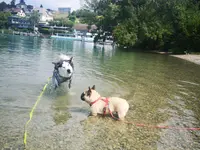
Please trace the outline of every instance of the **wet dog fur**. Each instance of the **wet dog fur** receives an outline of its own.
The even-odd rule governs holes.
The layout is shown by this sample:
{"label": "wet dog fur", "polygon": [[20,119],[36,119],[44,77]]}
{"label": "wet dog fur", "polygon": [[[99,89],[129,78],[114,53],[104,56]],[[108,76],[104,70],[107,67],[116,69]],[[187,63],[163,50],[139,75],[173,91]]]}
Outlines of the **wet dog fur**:
{"label": "wet dog fur", "polygon": [[59,61],[55,62],[51,62],[54,64],[54,69],[52,78],[52,82],[55,89],[59,86],[61,85],[61,83],[69,81],[68,87],[71,88],[72,77],[73,75],[74,70],[73,57],[70,57],[66,55],[62,54],[59,57]]}

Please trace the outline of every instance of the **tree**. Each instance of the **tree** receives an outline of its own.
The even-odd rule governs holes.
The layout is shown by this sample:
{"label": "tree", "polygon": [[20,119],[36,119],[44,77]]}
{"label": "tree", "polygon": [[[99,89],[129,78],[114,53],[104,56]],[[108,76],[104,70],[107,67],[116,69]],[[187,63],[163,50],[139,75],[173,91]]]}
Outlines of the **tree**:
{"label": "tree", "polygon": [[7,5],[4,1],[0,3],[0,11],[5,11],[3,10],[7,8]]}
{"label": "tree", "polygon": [[0,28],[7,28],[8,26],[8,17],[12,15],[11,14],[10,12],[0,12]]}
{"label": "tree", "polygon": [[100,34],[109,33],[108,32],[113,34],[116,41],[119,45],[129,47],[139,47],[147,49],[167,50],[174,49],[178,49],[179,52],[183,52],[188,49],[195,51],[200,51],[199,47],[200,47],[200,0],[166,0],[168,1],[160,0],[104,0],[85,0],[85,4],[82,10],[76,10],[76,16],[81,22],[89,24],[96,24],[99,30],[103,32],[99,33]]}
{"label": "tree", "polygon": [[68,17],[70,21],[75,22],[76,18],[76,16],[74,15],[69,15]]}
{"label": "tree", "polygon": [[40,19],[40,15],[39,15],[38,11],[33,11],[31,14],[30,18],[29,19],[31,23],[33,26],[34,27],[38,25]]}
{"label": "tree", "polygon": [[70,20],[62,18],[63,19],[55,19],[54,21],[50,21],[49,24],[51,26],[56,26],[54,25],[58,26],[71,27],[69,28],[73,27],[74,24],[75,23]]}
{"label": "tree", "polygon": [[76,16],[76,11],[74,11],[69,15]]}
{"label": "tree", "polygon": [[83,8],[87,10],[90,10],[96,13],[96,11],[100,8],[99,5],[101,0],[85,0],[85,4],[84,4]]}

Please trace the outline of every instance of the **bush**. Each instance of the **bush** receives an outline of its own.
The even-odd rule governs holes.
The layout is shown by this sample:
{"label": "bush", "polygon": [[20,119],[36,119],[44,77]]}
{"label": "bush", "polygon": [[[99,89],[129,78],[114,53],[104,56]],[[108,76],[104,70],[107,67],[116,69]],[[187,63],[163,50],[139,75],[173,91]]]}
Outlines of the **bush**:
{"label": "bush", "polygon": [[184,53],[185,49],[179,48],[172,48],[168,50],[170,51],[168,52],[172,52],[174,54],[185,54],[185,51]]}
{"label": "bush", "polygon": [[40,31],[38,32],[45,34],[51,34],[51,33],[48,28],[42,28],[38,30]]}

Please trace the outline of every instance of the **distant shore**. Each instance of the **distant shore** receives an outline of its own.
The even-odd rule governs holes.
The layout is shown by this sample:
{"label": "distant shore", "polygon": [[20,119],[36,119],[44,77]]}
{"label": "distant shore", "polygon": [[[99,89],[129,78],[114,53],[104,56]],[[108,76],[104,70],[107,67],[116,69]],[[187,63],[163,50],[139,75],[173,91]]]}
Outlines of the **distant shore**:
{"label": "distant shore", "polygon": [[178,55],[173,54],[170,52],[162,52],[156,51],[152,51],[150,52],[161,54],[168,55],[182,59],[192,62],[196,64],[200,65],[200,54],[176,54]]}
{"label": "distant shore", "polygon": [[[200,54],[186,54],[178,55],[174,55],[170,52],[166,52],[152,51],[146,51],[149,53],[156,53],[161,54],[168,55],[179,58],[192,62],[196,64],[200,65]],[[13,31],[9,30],[6,29],[2,29],[0,33],[1,34],[13,34]],[[47,35],[44,34],[39,37],[48,38],[51,36],[49,35]],[[5,30],[5,33],[4,31]]]}
{"label": "distant shore", "polygon": [[171,55],[171,56],[183,59],[194,63],[200,65],[200,55],[194,54],[187,54],[183,55]]}

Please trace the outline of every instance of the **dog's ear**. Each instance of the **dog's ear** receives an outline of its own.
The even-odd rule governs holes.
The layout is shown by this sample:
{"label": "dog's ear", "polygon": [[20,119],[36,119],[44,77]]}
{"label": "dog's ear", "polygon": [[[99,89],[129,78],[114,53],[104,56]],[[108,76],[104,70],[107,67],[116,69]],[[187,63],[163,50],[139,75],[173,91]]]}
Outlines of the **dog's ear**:
{"label": "dog's ear", "polygon": [[70,62],[72,62],[73,58],[72,56],[69,61]]}
{"label": "dog's ear", "polygon": [[87,91],[91,91],[91,89],[92,88],[88,87],[89,90]]}
{"label": "dog's ear", "polygon": [[89,96],[90,97],[92,92],[90,87],[88,87],[89,89],[87,92],[87,96]]}
{"label": "dog's ear", "polygon": [[91,89],[95,90],[95,85],[93,85],[93,87]]}

